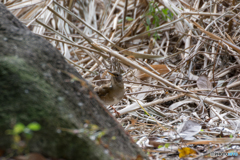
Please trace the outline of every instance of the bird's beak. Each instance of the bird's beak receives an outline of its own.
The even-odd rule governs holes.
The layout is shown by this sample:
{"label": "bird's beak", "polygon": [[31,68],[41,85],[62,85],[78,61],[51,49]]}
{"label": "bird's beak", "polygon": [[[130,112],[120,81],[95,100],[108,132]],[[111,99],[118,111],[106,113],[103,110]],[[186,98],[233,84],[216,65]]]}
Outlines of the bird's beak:
{"label": "bird's beak", "polygon": [[110,71],[107,72],[112,76],[115,77],[115,75]]}

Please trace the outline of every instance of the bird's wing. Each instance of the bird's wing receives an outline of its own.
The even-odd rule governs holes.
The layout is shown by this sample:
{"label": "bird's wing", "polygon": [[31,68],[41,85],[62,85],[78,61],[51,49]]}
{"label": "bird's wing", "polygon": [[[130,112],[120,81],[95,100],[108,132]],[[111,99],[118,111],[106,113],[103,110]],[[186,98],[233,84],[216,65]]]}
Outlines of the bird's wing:
{"label": "bird's wing", "polygon": [[98,94],[99,97],[106,96],[108,94],[109,86],[103,86],[99,87],[97,87],[93,90]]}

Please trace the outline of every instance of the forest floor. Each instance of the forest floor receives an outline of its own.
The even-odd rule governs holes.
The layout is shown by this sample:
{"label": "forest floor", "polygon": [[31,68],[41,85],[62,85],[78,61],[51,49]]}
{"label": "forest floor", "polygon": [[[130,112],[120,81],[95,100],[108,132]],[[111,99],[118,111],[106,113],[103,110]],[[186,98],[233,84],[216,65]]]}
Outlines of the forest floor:
{"label": "forest floor", "polygon": [[79,73],[87,80],[94,85],[101,85],[110,81],[107,71],[117,70],[123,75],[125,84],[125,97],[118,103],[112,106],[106,106],[136,142],[148,155],[150,159],[223,159],[234,158],[238,159],[240,151],[240,53],[240,3],[234,0],[221,1],[189,0],[160,0],[156,1],[142,0],[84,0],[72,1],[46,0],[20,1],[2,0],[9,10],[33,32],[45,38],[60,51],[67,61],[74,66]]}

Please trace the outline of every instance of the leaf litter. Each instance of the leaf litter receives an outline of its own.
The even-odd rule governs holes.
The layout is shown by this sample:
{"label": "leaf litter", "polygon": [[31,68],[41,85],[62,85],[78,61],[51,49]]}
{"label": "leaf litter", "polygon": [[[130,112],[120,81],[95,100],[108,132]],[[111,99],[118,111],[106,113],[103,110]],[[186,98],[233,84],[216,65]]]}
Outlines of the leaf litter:
{"label": "leaf litter", "polygon": [[[22,1],[2,0],[3,4],[33,32],[45,38],[58,49],[70,64],[74,66],[79,73],[93,85],[102,85],[110,80],[105,70],[116,70],[123,74],[126,92],[124,98],[117,104],[113,106],[121,116],[116,118],[142,149],[149,155],[149,159],[216,159],[211,156],[210,152],[239,153],[240,141],[239,133],[240,129],[239,113],[240,109],[240,50],[239,46],[240,40],[240,19],[239,15],[240,5],[239,1],[171,0],[161,0],[157,1],[143,0],[77,0],[61,1],[55,0],[37,1]],[[118,116],[111,107],[106,106],[113,115]]]}

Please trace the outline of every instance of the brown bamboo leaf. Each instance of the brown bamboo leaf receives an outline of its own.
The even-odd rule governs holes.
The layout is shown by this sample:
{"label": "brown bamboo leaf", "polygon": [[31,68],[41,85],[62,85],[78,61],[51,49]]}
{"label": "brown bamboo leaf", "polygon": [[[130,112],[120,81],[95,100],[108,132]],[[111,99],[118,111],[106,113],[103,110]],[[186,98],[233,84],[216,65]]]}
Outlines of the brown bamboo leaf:
{"label": "brown bamboo leaf", "polygon": [[[162,64],[158,65],[150,65],[153,69],[157,71],[160,75],[167,73],[170,71],[166,65]],[[144,79],[150,77],[148,74],[144,73],[141,71],[139,71],[136,76],[141,79]],[[154,73],[152,70],[147,67],[143,67],[147,69],[148,69],[148,70],[153,72]]]}

